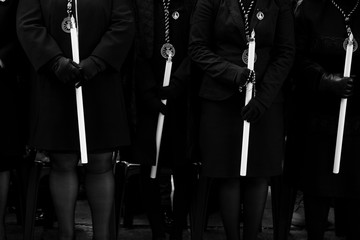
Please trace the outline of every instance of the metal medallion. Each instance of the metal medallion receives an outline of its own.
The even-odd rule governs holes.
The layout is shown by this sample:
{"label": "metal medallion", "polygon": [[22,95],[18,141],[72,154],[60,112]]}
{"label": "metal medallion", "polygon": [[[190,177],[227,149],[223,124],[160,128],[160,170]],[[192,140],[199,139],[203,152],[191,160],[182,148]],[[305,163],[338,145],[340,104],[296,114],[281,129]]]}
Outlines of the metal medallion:
{"label": "metal medallion", "polygon": [[177,11],[176,11],[172,13],[172,18],[175,20],[177,20],[180,16],[179,12]]}
{"label": "metal medallion", "polygon": [[261,21],[262,20],[264,19],[264,13],[261,11],[259,11],[256,15],[257,19]]}
{"label": "metal medallion", "polygon": [[165,43],[161,48],[161,55],[166,59],[168,59],[170,57],[174,57],[175,53],[175,49],[172,44],[168,43]]}
{"label": "metal medallion", "polygon": [[[355,52],[358,48],[358,43],[354,37],[353,39],[353,52]],[[346,38],[343,43],[343,47],[345,51],[346,51],[349,40],[349,38]]]}
{"label": "metal medallion", "polygon": [[[242,60],[246,65],[248,62],[248,49],[245,49],[242,55]],[[254,64],[255,63],[257,59],[257,55],[255,52],[254,60]]]}
{"label": "metal medallion", "polygon": [[64,18],[61,24],[61,26],[62,30],[66,33],[70,33],[71,25],[71,18],[69,17],[65,17],[67,18]]}

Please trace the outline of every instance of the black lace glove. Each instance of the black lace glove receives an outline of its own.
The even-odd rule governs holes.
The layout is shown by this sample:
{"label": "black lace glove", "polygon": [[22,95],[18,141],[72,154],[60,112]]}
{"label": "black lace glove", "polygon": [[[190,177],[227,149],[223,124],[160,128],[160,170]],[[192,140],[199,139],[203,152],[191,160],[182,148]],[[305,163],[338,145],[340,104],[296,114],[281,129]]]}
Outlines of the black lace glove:
{"label": "black lace glove", "polygon": [[236,77],[234,81],[236,87],[240,89],[244,87],[247,82],[250,78],[251,70],[247,68],[244,68]]}
{"label": "black lace glove", "polygon": [[70,59],[62,56],[59,56],[52,60],[50,64],[50,68],[54,73],[59,80],[65,84],[75,84],[81,80],[82,76],[79,65]]}
{"label": "black lace glove", "polygon": [[244,120],[245,120],[248,122],[255,122],[259,120],[265,111],[266,109],[265,105],[260,102],[255,96],[254,98],[252,98],[246,106],[244,106],[241,112],[241,114]]}
{"label": "black lace glove", "polygon": [[319,90],[325,92],[331,93],[336,95],[342,98],[347,98],[353,95],[353,86],[354,84],[353,77],[343,77],[339,74],[324,73],[321,78],[319,84]]}
{"label": "black lace glove", "polygon": [[94,56],[91,56],[81,61],[79,65],[80,66],[83,78],[74,86],[79,87],[83,85],[85,81],[87,81],[93,78],[99,73],[105,70],[106,69],[106,65],[103,60],[100,59]]}

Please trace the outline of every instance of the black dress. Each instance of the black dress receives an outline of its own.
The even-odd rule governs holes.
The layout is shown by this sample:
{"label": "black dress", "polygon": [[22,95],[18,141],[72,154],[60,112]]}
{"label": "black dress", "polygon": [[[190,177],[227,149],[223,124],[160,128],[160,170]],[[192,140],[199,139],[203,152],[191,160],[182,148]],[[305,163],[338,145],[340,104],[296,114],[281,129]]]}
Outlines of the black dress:
{"label": "black dress", "polygon": [[[134,18],[131,8],[130,0],[86,0],[78,2],[79,36],[79,43],[80,61],[91,55],[102,59],[107,66],[105,70],[86,83],[82,88],[83,94],[85,125],[88,152],[107,151],[123,145],[128,145],[130,141],[121,78],[121,68],[132,44],[135,29],[134,24]],[[70,34],[62,30],[62,23],[67,14],[67,1],[57,0],[52,1],[36,0],[20,0],[18,14],[18,36],[34,68],[34,78],[32,94],[34,98],[33,110],[34,114],[31,126],[30,145],[40,149],[52,151],[78,151],[79,143],[75,94],[75,87],[67,86],[58,80],[54,74],[47,68],[47,63],[56,56],[62,55],[68,58],[72,58]]]}
{"label": "black dress", "polygon": [[[293,95],[293,109],[288,137],[286,171],[300,188],[312,194],[323,196],[338,197],[360,197],[360,175],[358,171],[360,167],[360,147],[360,86],[357,81],[360,72],[360,54],[359,49],[353,53],[351,75],[355,75],[354,95],[347,99],[347,106],[340,169],[339,174],[333,174],[333,168],[340,104],[340,97],[319,91],[318,87],[320,76],[325,72],[343,74],[346,52],[342,44],[347,36],[343,15],[330,1],[303,1],[298,10],[296,19],[298,52],[294,77],[295,81],[295,87]],[[355,39],[360,40],[360,10],[358,7],[353,13],[351,19],[351,29]],[[351,7],[355,5],[356,1],[343,1],[342,7],[345,3]],[[346,8],[346,12],[351,11]]]}
{"label": "black dress", "polygon": [[[243,120],[241,116],[241,111],[245,103],[244,92],[240,93],[234,82],[246,66],[242,59],[243,51],[248,48],[245,33],[245,27],[238,0],[219,0],[211,1],[199,0],[195,10],[190,33],[190,55],[205,73],[200,90],[200,97],[202,97],[200,131],[200,144],[203,163],[203,175],[213,177],[235,177],[240,176],[240,164],[242,144]],[[282,86],[290,70],[293,60],[295,49],[293,30],[293,18],[289,1],[263,1],[257,0],[251,15],[250,28],[255,30],[257,62],[255,62],[256,82],[256,98],[260,99],[267,109],[260,120],[250,124],[250,131],[247,176],[272,176],[281,174],[285,142],[283,114],[283,97]]]}

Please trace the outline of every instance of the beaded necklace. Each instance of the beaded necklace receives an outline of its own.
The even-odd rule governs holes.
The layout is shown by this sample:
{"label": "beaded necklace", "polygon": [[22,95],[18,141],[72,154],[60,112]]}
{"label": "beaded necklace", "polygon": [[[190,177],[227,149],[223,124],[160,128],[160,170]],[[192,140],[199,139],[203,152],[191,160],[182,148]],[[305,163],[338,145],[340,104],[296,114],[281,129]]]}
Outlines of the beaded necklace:
{"label": "beaded necklace", "polygon": [[[347,42],[348,44],[350,34],[352,33],[350,25],[350,20],[351,16],[357,8],[359,4],[359,0],[357,0],[356,4],[355,5],[351,11],[347,14],[345,12],[334,0],[331,0],[332,4],[340,11],[344,18],[344,19],[346,30],[348,37],[344,40],[343,47],[346,51]],[[354,53],[356,51],[358,47],[358,44],[354,37],[353,41],[354,47],[353,49]]]}
{"label": "beaded necklace", "polygon": [[251,1],[249,6],[248,9],[245,9],[243,2],[240,0],[239,1],[241,8],[244,19],[245,27],[245,34],[248,42],[250,38],[249,23],[249,15],[251,11],[254,4],[254,0]]}

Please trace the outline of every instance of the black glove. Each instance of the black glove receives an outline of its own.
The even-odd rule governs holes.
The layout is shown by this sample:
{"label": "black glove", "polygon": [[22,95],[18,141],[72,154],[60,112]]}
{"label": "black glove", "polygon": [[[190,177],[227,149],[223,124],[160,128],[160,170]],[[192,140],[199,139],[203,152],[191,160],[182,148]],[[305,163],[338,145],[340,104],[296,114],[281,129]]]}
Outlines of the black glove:
{"label": "black glove", "polygon": [[247,82],[250,76],[251,70],[247,68],[244,68],[236,77],[234,81],[236,87],[238,88],[242,88]]}
{"label": "black glove", "polygon": [[54,59],[51,63],[51,69],[60,81],[61,81],[65,84],[72,83],[74,84],[80,81],[82,77],[82,74],[81,74],[79,65],[75,63],[75,62],[68,58],[62,57],[64,56],[59,56]]}
{"label": "black glove", "polygon": [[75,86],[78,87],[82,86],[85,80],[86,81],[87,81],[93,78],[99,73],[105,70],[106,68],[106,64],[100,59],[94,56],[91,56],[81,61],[79,65],[81,69],[82,75],[83,76],[82,80],[78,82]]}
{"label": "black glove", "polygon": [[179,97],[184,91],[184,87],[180,85],[182,84],[176,83],[176,79],[171,79],[170,83],[169,85],[164,87],[160,87],[159,92],[159,97],[162,99],[175,99]]}
{"label": "black glove", "polygon": [[336,95],[342,98],[346,98],[350,97],[353,93],[353,77],[343,77],[339,74],[324,73],[321,78],[319,84],[319,90],[324,92],[328,92]]}
{"label": "black glove", "polygon": [[255,97],[250,100],[246,106],[244,106],[241,112],[241,114],[244,120],[245,120],[248,122],[255,122],[259,120],[265,111],[266,109],[265,105],[263,104]]}

